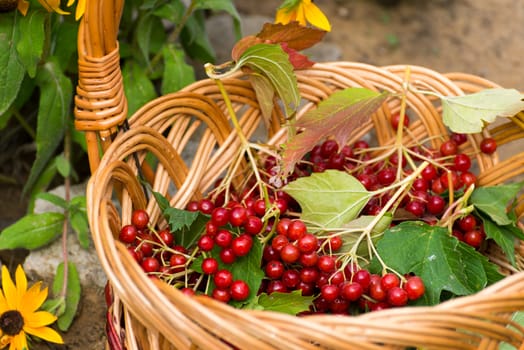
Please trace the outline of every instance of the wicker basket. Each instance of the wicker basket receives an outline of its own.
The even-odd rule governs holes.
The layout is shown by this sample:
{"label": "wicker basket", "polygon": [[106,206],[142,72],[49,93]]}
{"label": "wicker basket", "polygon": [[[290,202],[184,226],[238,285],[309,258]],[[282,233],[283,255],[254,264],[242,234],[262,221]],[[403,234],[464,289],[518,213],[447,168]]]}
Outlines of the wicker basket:
{"label": "wicker basket", "polygon": [[[129,128],[121,128],[126,119],[126,101],[123,92],[116,36],[122,3],[118,1],[89,1],[79,32],[79,80],[76,99],[76,127],[86,132],[92,176],[87,191],[89,221],[96,249],[111,286],[111,294],[107,326],[108,344],[111,349],[228,349],[234,347],[242,349],[402,349],[408,347],[431,349],[497,349],[503,341],[524,350],[524,328],[511,322],[513,312],[524,309],[524,273],[514,268],[496,250],[489,255],[509,276],[475,295],[455,299],[433,307],[409,307],[370,313],[355,317],[325,316],[294,317],[274,312],[242,311],[205,297],[187,297],[178,290],[146,276],[127,251],[125,246],[113,239],[123,223],[129,223],[132,209],[146,208],[154,224],[162,222],[160,211],[154,200],[146,197],[137,177],[139,171],[151,183],[153,190],[169,196],[172,205],[182,208],[188,201],[199,198],[210,188],[231,162],[240,144],[226,115],[223,101],[214,81],[206,80],[195,83],[178,93],[167,95],[150,102],[129,118]],[[377,90],[401,91],[406,66],[377,67],[349,62],[317,64],[312,68],[297,73],[303,101],[299,116],[338,89],[356,86]],[[471,135],[462,149],[466,152],[476,152],[480,184],[489,185],[509,181],[524,172],[524,156],[514,144],[524,137],[521,118],[516,117],[482,132],[495,137],[501,149],[512,146],[511,150],[490,156],[481,155],[477,147],[483,135]],[[497,86],[486,80],[466,74],[443,74],[421,67],[410,67],[412,82],[446,95],[457,95]],[[248,80],[239,75],[224,82],[246,135],[250,136],[262,129],[260,112],[256,98]],[[409,129],[416,138],[447,134],[440,118],[438,101],[425,95],[408,93],[407,106],[414,117]],[[389,115],[399,110],[400,103],[392,99],[351,135],[353,141],[371,133],[378,145],[388,144],[395,135],[387,123]],[[264,135],[274,144],[282,143],[286,135],[279,122],[282,114],[276,109]],[[516,243],[515,254],[520,266],[524,265],[524,246]],[[146,155],[157,158],[159,164],[153,168],[145,162]],[[517,210],[522,215],[524,205],[521,200]],[[434,138],[436,147],[444,138]]]}

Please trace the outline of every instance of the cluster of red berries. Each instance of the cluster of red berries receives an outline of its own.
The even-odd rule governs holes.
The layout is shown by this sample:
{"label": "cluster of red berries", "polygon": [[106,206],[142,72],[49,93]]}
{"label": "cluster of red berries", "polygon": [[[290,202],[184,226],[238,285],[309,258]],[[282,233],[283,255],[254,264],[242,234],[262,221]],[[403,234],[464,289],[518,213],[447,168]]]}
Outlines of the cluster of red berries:
{"label": "cluster of red berries", "polygon": [[[211,297],[224,302],[246,300],[252,292],[247,282],[233,277],[232,268],[238,259],[249,255],[256,239],[263,238],[265,242],[261,267],[266,274],[257,293],[290,292],[300,290],[303,296],[316,296],[310,312],[346,314],[406,305],[411,300],[418,300],[424,293],[424,282],[417,276],[398,276],[392,273],[379,276],[344,262],[342,248],[344,243],[341,236],[335,235],[323,238],[308,232],[304,221],[286,216],[288,208],[295,212],[300,210],[295,201],[283,192],[269,189],[269,204],[252,188],[247,195],[233,193],[228,201],[220,193],[212,199],[190,202],[186,209],[190,211],[198,211],[210,217],[194,247],[184,247],[176,243],[173,233],[166,229],[158,230],[149,226],[149,216],[145,210],[134,210],[130,224],[122,227],[118,239],[128,245],[128,250],[146,273],[178,286],[188,295],[204,291],[202,285],[211,286],[211,290],[205,290]],[[373,191],[386,188],[413,171],[409,166],[430,159],[430,163],[413,182],[409,191],[402,197],[398,206],[415,218],[434,222],[446,209],[448,192],[462,189],[476,182],[476,177],[470,170],[472,162],[469,156],[459,151],[460,145],[466,141],[466,135],[452,134],[450,140],[444,142],[437,151],[424,146],[410,148],[410,163],[398,151],[379,161],[372,160],[368,143],[362,140],[340,147],[335,140],[328,139],[314,147],[286,181],[331,169],[346,171],[357,178],[367,190]],[[469,214],[453,224],[453,236],[478,249],[482,246],[485,236],[480,220]],[[378,195],[372,198],[363,209],[363,214],[376,215],[391,198],[393,192],[377,191]],[[269,176],[275,175],[276,160],[270,157],[265,160],[263,173]],[[491,153],[497,148],[493,139],[485,139],[481,145],[482,152]],[[268,204],[278,209],[280,216],[267,218]],[[213,283],[199,285],[203,276]],[[192,266],[197,257],[202,264],[198,267]],[[409,125],[409,118],[405,118],[404,125]]]}
{"label": "cluster of red berries", "polygon": [[259,291],[269,293],[278,292],[285,293],[300,289],[302,295],[309,296],[317,296],[307,313],[323,313],[350,314],[406,305],[409,300],[418,300],[424,293],[425,289],[423,281],[417,276],[409,276],[403,280],[393,273],[388,273],[383,276],[372,274],[367,270],[358,268],[351,264],[342,267],[342,261],[336,258],[344,243],[340,236],[333,235],[325,239],[320,239],[315,235],[307,232],[306,225],[299,219],[282,218],[276,225],[276,234],[269,245],[264,248],[263,259],[263,266],[266,278]]}

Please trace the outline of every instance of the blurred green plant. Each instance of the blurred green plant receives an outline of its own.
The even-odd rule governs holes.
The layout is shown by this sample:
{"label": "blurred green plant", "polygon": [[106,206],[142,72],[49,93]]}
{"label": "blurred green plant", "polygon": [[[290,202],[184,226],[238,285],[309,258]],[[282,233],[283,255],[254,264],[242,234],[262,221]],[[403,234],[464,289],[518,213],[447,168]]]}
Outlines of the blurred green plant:
{"label": "blurred green plant", "polygon": [[[85,7],[85,0],[69,0],[66,6],[75,10],[75,19],[60,7],[60,0],[0,0],[0,130],[2,143],[18,143],[19,134],[10,132],[13,128],[23,129],[35,151],[28,177],[25,181],[23,192],[29,199],[27,215],[0,232],[0,249],[24,248],[30,250],[38,249],[60,238],[66,241],[68,225],[73,228],[82,247],[88,249],[90,245],[84,196],[69,198],[69,188],[72,183],[84,181],[79,170],[85,168],[86,157],[84,136],[73,128],[73,106],[74,88],[77,83],[77,34],[79,22]],[[128,98],[130,115],[145,103],[160,95],[174,92],[196,80],[193,63],[201,64],[215,61],[215,52],[206,33],[206,18],[218,12],[226,12],[232,19],[236,39],[240,38],[240,18],[232,0],[128,0],[125,5],[120,24],[119,41],[125,92]],[[58,325],[61,330],[67,330],[73,318],[80,297],[80,289],[76,267],[67,260],[67,252],[64,248],[64,263],[58,266],[53,290],[56,294],[49,307],[58,317]],[[58,208],[58,212],[34,213],[34,202],[38,198],[51,202]],[[46,192],[51,185],[62,181],[66,188],[65,199]],[[0,182],[15,183],[19,180],[5,174],[0,174]]]}

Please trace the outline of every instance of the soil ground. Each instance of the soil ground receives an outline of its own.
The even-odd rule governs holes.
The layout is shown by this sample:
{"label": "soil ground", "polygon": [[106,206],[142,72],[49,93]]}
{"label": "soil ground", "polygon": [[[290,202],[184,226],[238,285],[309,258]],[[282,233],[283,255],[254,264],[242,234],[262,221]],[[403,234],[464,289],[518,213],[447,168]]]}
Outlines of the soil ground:
{"label": "soil ground", "polygon": [[[331,21],[334,30],[326,36],[326,41],[340,45],[343,60],[363,62],[378,65],[409,64],[426,66],[442,72],[461,71],[483,76],[504,86],[524,90],[524,64],[521,57],[524,50],[524,3],[520,1],[504,0],[401,0],[392,5],[383,4],[394,0],[319,0],[315,3],[323,9]],[[105,307],[102,290],[88,286],[84,288],[81,308],[73,327],[65,335],[66,346],[39,344],[36,349],[102,349],[105,323]],[[24,177],[19,175],[27,169],[27,164],[13,156],[12,150],[0,149],[0,159],[4,165],[0,166],[0,174],[15,180],[4,183],[0,176],[0,229],[22,216],[27,208],[21,194]],[[283,2],[279,0],[236,0],[236,4],[240,14],[273,16],[275,9]],[[13,263],[4,259],[3,263]]]}

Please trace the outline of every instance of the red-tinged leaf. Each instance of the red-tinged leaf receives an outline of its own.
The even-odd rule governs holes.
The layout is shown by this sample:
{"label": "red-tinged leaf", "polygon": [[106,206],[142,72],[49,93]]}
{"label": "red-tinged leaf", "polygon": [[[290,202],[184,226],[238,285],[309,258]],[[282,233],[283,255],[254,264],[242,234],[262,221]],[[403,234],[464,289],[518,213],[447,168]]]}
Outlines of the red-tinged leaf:
{"label": "red-tinged leaf", "polygon": [[231,53],[233,61],[238,61],[244,52],[250,47],[254,45],[259,44],[263,42],[263,40],[254,36],[250,35],[252,36],[247,36],[238,41],[233,48]]}
{"label": "red-tinged leaf", "polygon": [[284,51],[288,54],[289,58],[289,60],[293,66],[295,70],[301,69],[305,69],[313,66],[314,62],[310,61],[308,57],[307,56],[302,54],[295,50],[288,47],[287,43],[281,43],[281,45]]}
{"label": "red-tinged leaf", "polygon": [[296,127],[304,130],[284,144],[284,151],[282,156],[284,173],[290,173],[293,169],[294,165],[309,151],[324,138],[328,136],[334,137],[339,144],[346,144],[353,130],[367,121],[370,117],[381,105],[390,93],[385,92],[381,93],[362,88],[349,88],[334,93],[326,100],[322,101],[316,109],[309,111],[300,118],[296,123]]}
{"label": "red-tinged leaf", "polygon": [[268,23],[264,24],[263,29],[256,36],[261,39],[270,41],[276,43],[286,43],[291,48],[295,50],[300,51],[311,47],[322,40],[326,33],[326,31],[321,30],[310,27],[301,26],[298,22],[294,21],[287,24],[276,23],[278,24]]}

